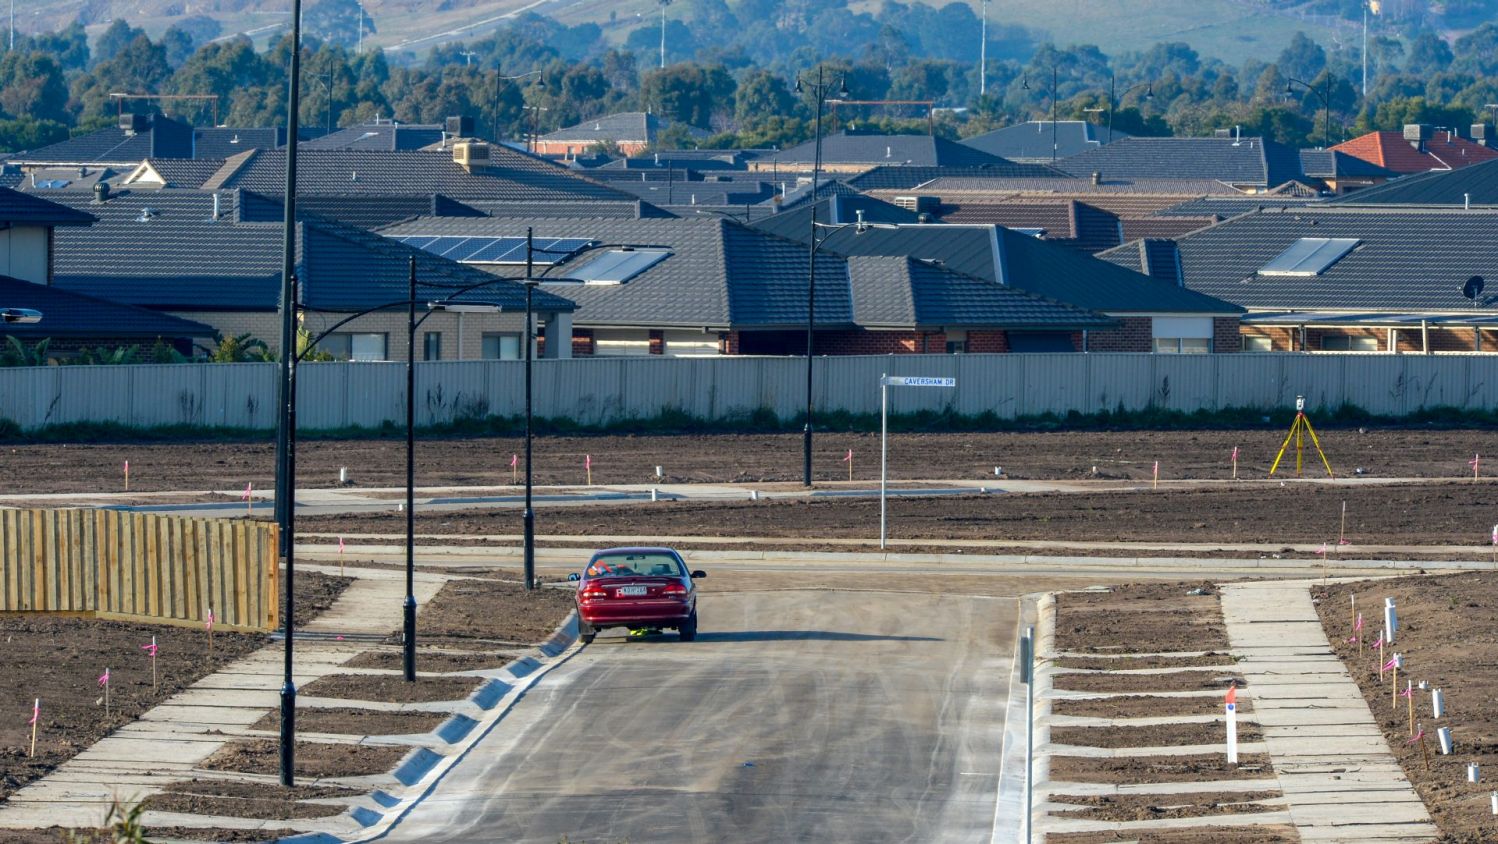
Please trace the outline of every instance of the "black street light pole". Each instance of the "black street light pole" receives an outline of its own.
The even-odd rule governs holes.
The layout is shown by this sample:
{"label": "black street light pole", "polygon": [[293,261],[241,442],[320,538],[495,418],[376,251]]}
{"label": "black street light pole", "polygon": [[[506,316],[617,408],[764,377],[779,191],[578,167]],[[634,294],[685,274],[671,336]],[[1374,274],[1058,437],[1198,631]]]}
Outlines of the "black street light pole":
{"label": "black street light pole", "polygon": [[1292,98],[1294,94],[1294,85],[1300,85],[1319,99],[1323,106],[1324,113],[1323,130],[1323,148],[1331,147],[1330,126],[1330,104],[1332,81],[1332,74],[1326,73],[1325,91],[1318,91],[1312,84],[1293,77],[1287,77],[1287,83],[1284,93],[1287,98]]}
{"label": "black street light pole", "polygon": [[538,280],[533,276],[533,227],[527,227],[526,240],[526,255],[524,353],[525,479],[523,525],[523,577],[524,587],[527,591],[535,589],[534,528],[534,514],[532,498],[533,479],[532,474],[533,409],[532,398],[532,361],[533,289]]}
{"label": "black street light pole", "polygon": [[406,369],[406,497],[405,504],[406,526],[405,549],[406,559],[405,582],[406,593],[403,605],[403,661],[404,679],[409,682],[416,680],[416,602],[414,595],[414,438],[415,404],[414,349],[417,323],[415,311],[416,305],[416,257],[412,255],[409,262],[408,289],[408,339]]}
{"label": "black street light pole", "polygon": [[[493,103],[494,112],[493,129],[493,140],[495,144],[501,143],[500,126],[500,113],[499,108],[500,102],[501,82],[518,80],[530,76],[543,73],[540,69],[530,71],[520,74],[507,76],[501,75],[497,66]],[[544,86],[544,78],[542,81]]]}
{"label": "black street light pole", "polygon": [[[806,405],[803,444],[803,483],[807,488],[813,486],[813,371],[814,349],[816,256],[818,185],[822,153],[822,117],[830,86],[825,78],[823,66],[819,64],[812,93],[815,101],[814,146],[814,163],[811,182],[810,233],[808,260],[807,317],[805,359]],[[839,83],[839,96],[845,99],[848,95],[845,76]],[[802,78],[798,76],[795,87],[797,94],[804,90]]]}
{"label": "black street light pole", "polygon": [[[1110,75],[1108,130],[1107,143],[1111,144],[1113,137],[1113,128],[1114,114],[1117,108],[1118,98],[1115,94],[1116,76]],[[1152,82],[1136,83],[1124,91],[1122,96],[1127,96],[1131,91],[1148,85],[1144,99],[1153,100]]]}
{"label": "black street light pole", "polygon": [[[1052,64],[1051,104],[1052,146],[1052,163],[1056,163],[1058,146],[1057,123],[1057,113],[1058,109],[1057,94],[1059,82],[1059,72],[1058,65]],[[1027,75],[1022,82],[1022,90],[1030,90]]]}
{"label": "black street light pole", "polygon": [[294,786],[296,688],[293,679],[294,624],[295,435],[296,415],[295,377],[297,352],[296,343],[295,211],[300,63],[301,0],[292,0],[291,18],[292,44],[288,77],[288,125],[284,196],[283,241],[283,272],[280,305],[280,344],[281,360],[276,447],[277,463],[275,505],[279,534],[280,555],[285,568],[285,601],[286,605],[283,684],[280,694],[280,783],[288,788]]}

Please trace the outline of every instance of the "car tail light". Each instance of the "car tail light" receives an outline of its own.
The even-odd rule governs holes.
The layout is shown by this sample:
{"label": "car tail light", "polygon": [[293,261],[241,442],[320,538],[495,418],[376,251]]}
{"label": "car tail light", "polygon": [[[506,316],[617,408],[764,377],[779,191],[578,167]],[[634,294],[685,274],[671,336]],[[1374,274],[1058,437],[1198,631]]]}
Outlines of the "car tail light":
{"label": "car tail light", "polygon": [[601,586],[593,585],[585,588],[579,593],[580,597],[585,600],[602,599],[608,596],[607,590]]}
{"label": "car tail light", "polygon": [[665,586],[662,591],[662,595],[668,597],[685,598],[688,593],[688,589],[686,585],[679,583],[672,583]]}

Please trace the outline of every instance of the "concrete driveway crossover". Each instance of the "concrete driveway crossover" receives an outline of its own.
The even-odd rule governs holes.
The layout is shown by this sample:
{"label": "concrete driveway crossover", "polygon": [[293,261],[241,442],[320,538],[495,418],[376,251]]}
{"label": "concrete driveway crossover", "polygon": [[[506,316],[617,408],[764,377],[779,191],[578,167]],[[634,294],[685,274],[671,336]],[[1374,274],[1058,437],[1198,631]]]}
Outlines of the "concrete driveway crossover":
{"label": "concrete driveway crossover", "polygon": [[435,842],[633,842],[768,841],[987,842],[992,834],[1016,614],[1015,600],[936,594],[804,590],[702,595],[700,638],[683,644],[672,634],[632,640],[606,634],[542,679],[388,836],[387,840]]}

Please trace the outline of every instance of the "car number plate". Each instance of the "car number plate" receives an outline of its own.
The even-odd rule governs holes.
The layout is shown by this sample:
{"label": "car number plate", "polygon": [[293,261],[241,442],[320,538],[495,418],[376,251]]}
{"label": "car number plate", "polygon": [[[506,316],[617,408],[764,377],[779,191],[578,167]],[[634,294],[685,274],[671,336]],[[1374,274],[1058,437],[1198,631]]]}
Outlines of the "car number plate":
{"label": "car number plate", "polygon": [[636,585],[632,586],[622,586],[617,588],[616,595],[621,597],[630,596],[643,596],[647,594],[647,587],[642,585]]}

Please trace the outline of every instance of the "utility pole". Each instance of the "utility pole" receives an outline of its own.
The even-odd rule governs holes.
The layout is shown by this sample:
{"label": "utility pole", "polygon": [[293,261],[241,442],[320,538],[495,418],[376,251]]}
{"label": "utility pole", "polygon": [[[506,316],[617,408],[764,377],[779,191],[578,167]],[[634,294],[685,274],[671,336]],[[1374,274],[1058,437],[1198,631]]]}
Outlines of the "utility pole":
{"label": "utility pole", "polygon": [[980,50],[980,96],[986,95],[986,55],[987,37],[986,33],[987,23],[987,12],[989,0],[982,0],[981,7],[982,12]]}
{"label": "utility pole", "polygon": [[1362,55],[1362,97],[1366,101],[1368,90],[1368,2],[1364,1],[1362,11],[1363,22]]}
{"label": "utility pole", "polygon": [[358,3],[358,21],[357,54],[362,56],[363,27],[363,23],[365,12],[361,3]]}
{"label": "utility pole", "polygon": [[671,0],[660,0],[661,16],[660,62],[660,68],[664,69],[666,66],[666,7],[670,4]]}
{"label": "utility pole", "polygon": [[15,0],[11,0],[10,6],[9,29],[9,51],[14,51],[15,47]]}

